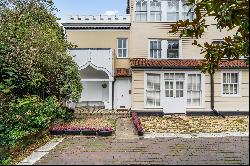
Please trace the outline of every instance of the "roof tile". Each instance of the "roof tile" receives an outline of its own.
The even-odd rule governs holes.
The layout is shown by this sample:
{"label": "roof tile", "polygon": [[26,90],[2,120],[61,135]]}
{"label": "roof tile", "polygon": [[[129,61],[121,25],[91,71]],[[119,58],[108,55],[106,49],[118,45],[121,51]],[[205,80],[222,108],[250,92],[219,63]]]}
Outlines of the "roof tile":
{"label": "roof tile", "polygon": [[[204,61],[205,60],[197,59],[155,59],[137,58],[133,58],[135,59],[131,59],[131,67],[134,68],[163,68],[161,67],[168,68],[198,68]],[[219,67],[222,68],[247,68],[248,66],[244,60],[224,60],[220,62]]]}

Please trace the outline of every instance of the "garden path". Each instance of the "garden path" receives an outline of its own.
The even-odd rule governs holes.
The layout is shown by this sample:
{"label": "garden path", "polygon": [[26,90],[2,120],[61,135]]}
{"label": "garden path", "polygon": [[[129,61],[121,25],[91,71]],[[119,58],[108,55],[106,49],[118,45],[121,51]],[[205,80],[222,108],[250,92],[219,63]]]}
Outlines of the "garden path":
{"label": "garden path", "polygon": [[138,135],[135,134],[135,130],[133,125],[131,121],[131,118],[119,118],[118,120],[117,118],[116,129],[116,139],[139,139]]}

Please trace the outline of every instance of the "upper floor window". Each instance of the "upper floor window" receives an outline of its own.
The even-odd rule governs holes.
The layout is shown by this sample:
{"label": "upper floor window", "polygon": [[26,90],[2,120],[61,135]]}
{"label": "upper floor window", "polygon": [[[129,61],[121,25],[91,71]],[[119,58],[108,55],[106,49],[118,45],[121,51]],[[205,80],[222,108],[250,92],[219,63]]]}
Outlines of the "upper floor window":
{"label": "upper floor window", "polygon": [[143,21],[147,21],[147,1],[141,0],[137,0],[136,3],[136,21],[140,21],[139,22]]}
{"label": "upper floor window", "polygon": [[162,52],[161,45],[161,40],[151,40],[150,43],[150,58],[160,59],[161,57],[161,50]]}
{"label": "upper floor window", "polygon": [[232,96],[239,95],[239,72],[222,72],[222,93],[223,95],[227,95]]}
{"label": "upper floor window", "polygon": [[179,57],[179,40],[168,40],[168,47],[167,54],[167,58],[172,59],[178,59]]}
{"label": "upper floor window", "polygon": [[191,22],[194,18],[194,11],[192,6],[190,6],[186,5],[186,0],[139,0],[135,0],[136,7],[135,10],[135,20],[139,22],[151,21],[152,22],[165,21],[169,21],[174,22],[180,20],[185,20],[189,19]]}
{"label": "upper floor window", "polygon": [[168,0],[167,3],[167,12],[166,10],[167,14],[167,21],[178,21],[179,19],[179,0]]}
{"label": "upper floor window", "polygon": [[150,21],[161,21],[161,1],[157,0],[154,0],[150,2]]}
{"label": "upper floor window", "polygon": [[194,10],[192,6],[190,6],[186,5],[186,4],[185,0],[182,0],[182,20],[187,20],[188,18],[191,22],[194,18]]}
{"label": "upper floor window", "polygon": [[155,39],[154,40],[150,40],[149,49],[150,58],[155,59],[179,59],[180,57],[180,48],[179,46],[180,40],[171,39],[167,40]]}
{"label": "upper floor window", "polygon": [[117,41],[117,57],[120,58],[127,58],[128,56],[128,39],[126,38],[118,38]]}

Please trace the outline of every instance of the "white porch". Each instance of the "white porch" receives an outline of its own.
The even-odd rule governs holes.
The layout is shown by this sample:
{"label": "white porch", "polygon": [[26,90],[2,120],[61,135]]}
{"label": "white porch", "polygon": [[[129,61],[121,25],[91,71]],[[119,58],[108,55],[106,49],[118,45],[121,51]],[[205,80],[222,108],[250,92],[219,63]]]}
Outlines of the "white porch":
{"label": "white porch", "polygon": [[112,109],[113,105],[112,100],[113,85],[114,77],[113,79],[112,56],[112,49],[71,49],[70,52],[80,68],[81,82],[83,86],[83,90],[80,98],[76,106],[101,106],[106,108],[104,109]]}

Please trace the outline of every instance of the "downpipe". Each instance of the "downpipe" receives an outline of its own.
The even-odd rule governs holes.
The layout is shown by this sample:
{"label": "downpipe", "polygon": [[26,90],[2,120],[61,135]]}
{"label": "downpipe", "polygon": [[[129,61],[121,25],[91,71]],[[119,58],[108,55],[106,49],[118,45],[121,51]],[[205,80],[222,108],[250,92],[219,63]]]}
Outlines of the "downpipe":
{"label": "downpipe", "polygon": [[210,73],[211,83],[211,109],[214,114],[218,116],[220,116],[224,118],[226,117],[215,109],[214,98],[214,73],[212,73],[211,75]]}

